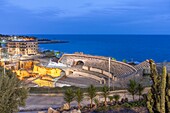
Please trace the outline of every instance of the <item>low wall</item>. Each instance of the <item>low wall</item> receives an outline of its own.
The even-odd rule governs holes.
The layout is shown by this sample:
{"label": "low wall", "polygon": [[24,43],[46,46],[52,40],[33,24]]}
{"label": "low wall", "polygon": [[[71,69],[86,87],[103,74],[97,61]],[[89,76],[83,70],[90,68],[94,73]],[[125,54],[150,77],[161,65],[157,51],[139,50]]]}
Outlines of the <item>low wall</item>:
{"label": "low wall", "polygon": [[[82,69],[95,72],[105,75],[108,77],[112,78],[112,74],[108,72],[101,69],[95,68],[93,67],[83,66]],[[115,80],[114,77],[113,80]]]}
{"label": "low wall", "polygon": [[105,80],[104,79],[91,74],[80,72],[74,72],[74,74],[77,74],[87,77],[94,79],[100,82],[101,85],[102,83],[102,81],[103,79],[105,84]]}
{"label": "low wall", "polygon": [[106,71],[102,71],[104,72],[102,73],[108,77],[112,78],[112,74]]}
{"label": "low wall", "polygon": [[102,69],[99,69],[91,67],[90,70],[90,71],[99,72],[97,73],[102,73]]}
{"label": "low wall", "polygon": [[87,66],[83,66],[82,69],[87,70],[89,70],[89,67]]}

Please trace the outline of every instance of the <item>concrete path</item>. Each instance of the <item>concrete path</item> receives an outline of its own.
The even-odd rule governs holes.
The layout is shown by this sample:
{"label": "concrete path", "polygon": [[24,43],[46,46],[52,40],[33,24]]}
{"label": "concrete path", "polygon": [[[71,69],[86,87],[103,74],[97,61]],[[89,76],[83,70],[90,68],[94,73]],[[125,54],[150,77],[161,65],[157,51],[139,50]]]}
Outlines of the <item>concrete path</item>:
{"label": "concrete path", "polygon": [[[39,95],[35,94],[31,94],[33,95],[30,95],[26,101],[26,105],[25,107],[21,107],[20,110],[33,110],[37,111],[35,110],[48,109],[50,107],[55,108],[60,107],[64,104],[65,104],[63,97],[63,94],[46,94],[42,95],[44,94]],[[132,100],[132,96],[125,90],[118,90],[120,91],[116,91],[110,92],[112,93],[109,95],[113,95],[118,94],[123,98],[127,97],[129,100],[130,101]],[[82,101],[82,106],[89,104],[90,102],[87,96],[85,96],[83,102]],[[71,104],[71,106],[77,106],[77,102],[73,101]],[[99,102],[103,101],[103,98],[100,96],[95,97],[97,98],[101,101]],[[146,88],[144,92],[145,93],[147,92],[149,88]],[[135,96],[135,99],[138,99],[138,96]]]}

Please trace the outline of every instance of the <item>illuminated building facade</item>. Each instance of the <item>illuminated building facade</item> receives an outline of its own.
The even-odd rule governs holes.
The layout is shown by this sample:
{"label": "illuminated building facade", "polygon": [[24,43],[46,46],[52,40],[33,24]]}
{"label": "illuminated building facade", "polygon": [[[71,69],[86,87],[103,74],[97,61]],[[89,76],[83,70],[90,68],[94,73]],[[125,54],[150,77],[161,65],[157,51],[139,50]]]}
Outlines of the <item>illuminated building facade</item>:
{"label": "illuminated building facade", "polygon": [[18,54],[23,55],[33,55],[37,54],[38,48],[38,42],[35,40],[29,40],[31,41],[25,40],[21,40],[23,41],[8,41],[7,45],[8,51],[9,54],[14,55]]}
{"label": "illuminated building facade", "polygon": [[[0,51],[1,55],[2,55],[6,53],[10,55],[33,55],[37,54],[38,47],[38,43],[37,38],[33,37],[23,36],[14,36],[4,35],[0,35],[0,42],[1,44],[0,49],[1,49]],[[5,50],[7,51],[4,51]]]}

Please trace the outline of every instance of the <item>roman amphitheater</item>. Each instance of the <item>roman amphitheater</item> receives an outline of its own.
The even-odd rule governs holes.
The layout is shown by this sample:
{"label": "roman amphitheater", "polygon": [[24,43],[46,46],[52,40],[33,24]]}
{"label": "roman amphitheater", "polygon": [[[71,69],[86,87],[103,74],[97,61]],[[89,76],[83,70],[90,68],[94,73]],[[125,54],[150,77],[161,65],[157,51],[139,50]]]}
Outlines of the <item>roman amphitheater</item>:
{"label": "roman amphitheater", "polygon": [[80,53],[77,53],[73,54],[65,54],[57,61],[59,62],[55,62],[50,59],[46,59],[38,57],[33,59],[20,61],[15,64],[15,67],[12,67],[17,74],[18,78],[25,81],[32,87],[38,86],[41,87],[47,86],[48,87],[53,87],[60,86],[58,87],[67,86],[73,86],[86,87],[92,84],[96,86],[101,86],[110,84],[111,85],[118,83],[121,81],[127,80],[131,78],[133,78],[137,76],[142,76],[144,71],[146,73],[150,70],[148,61],[145,61],[137,65],[130,65],[130,64],[114,60],[109,60],[109,58],[108,57],[96,56],[88,55]]}
{"label": "roman amphitheater", "polygon": [[149,70],[149,65],[148,61],[145,61],[141,63],[138,65],[133,66],[123,62],[112,60],[111,60],[109,64],[109,58],[107,57],[96,56],[81,54],[82,53],[79,53],[75,54],[65,54],[57,61],[68,66],[70,67],[68,68],[64,68],[65,76],[58,80],[57,83],[63,83],[78,86],[88,86],[89,84],[93,84],[99,86],[103,85],[104,84],[108,84],[109,78],[111,82],[111,83],[118,82],[122,80],[134,77],[143,75],[143,71],[148,72]]}

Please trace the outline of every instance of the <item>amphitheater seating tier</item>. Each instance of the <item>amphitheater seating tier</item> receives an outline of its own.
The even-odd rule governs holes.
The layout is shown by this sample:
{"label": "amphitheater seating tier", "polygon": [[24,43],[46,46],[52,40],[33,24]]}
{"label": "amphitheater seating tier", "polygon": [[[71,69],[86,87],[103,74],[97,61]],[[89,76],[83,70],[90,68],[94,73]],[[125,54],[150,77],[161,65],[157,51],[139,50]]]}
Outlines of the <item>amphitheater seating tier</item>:
{"label": "amphitheater seating tier", "polygon": [[[57,81],[58,83],[62,82],[63,83],[64,82],[68,84],[68,83],[72,84],[73,83],[87,85],[93,84],[94,85],[99,85],[100,83],[94,79],[93,79],[86,77],[81,76],[77,77],[71,76],[71,75],[67,77],[62,80],[63,79],[61,79]],[[87,81],[88,81],[88,82],[87,83]]]}
{"label": "amphitheater seating tier", "polygon": [[[59,62],[72,66],[74,65],[76,61],[83,61],[85,66],[101,69],[108,72],[109,70],[109,62],[108,58],[104,57],[93,56],[89,55],[85,55],[69,54],[64,54],[59,61]],[[119,77],[132,74],[137,71],[134,67],[125,63],[112,60],[111,61],[111,69],[110,71],[114,76]]]}
{"label": "amphitheater seating tier", "polygon": [[148,61],[145,61],[141,63],[140,64],[135,66],[136,69],[138,70],[145,69],[149,69],[150,67],[150,65]]}

